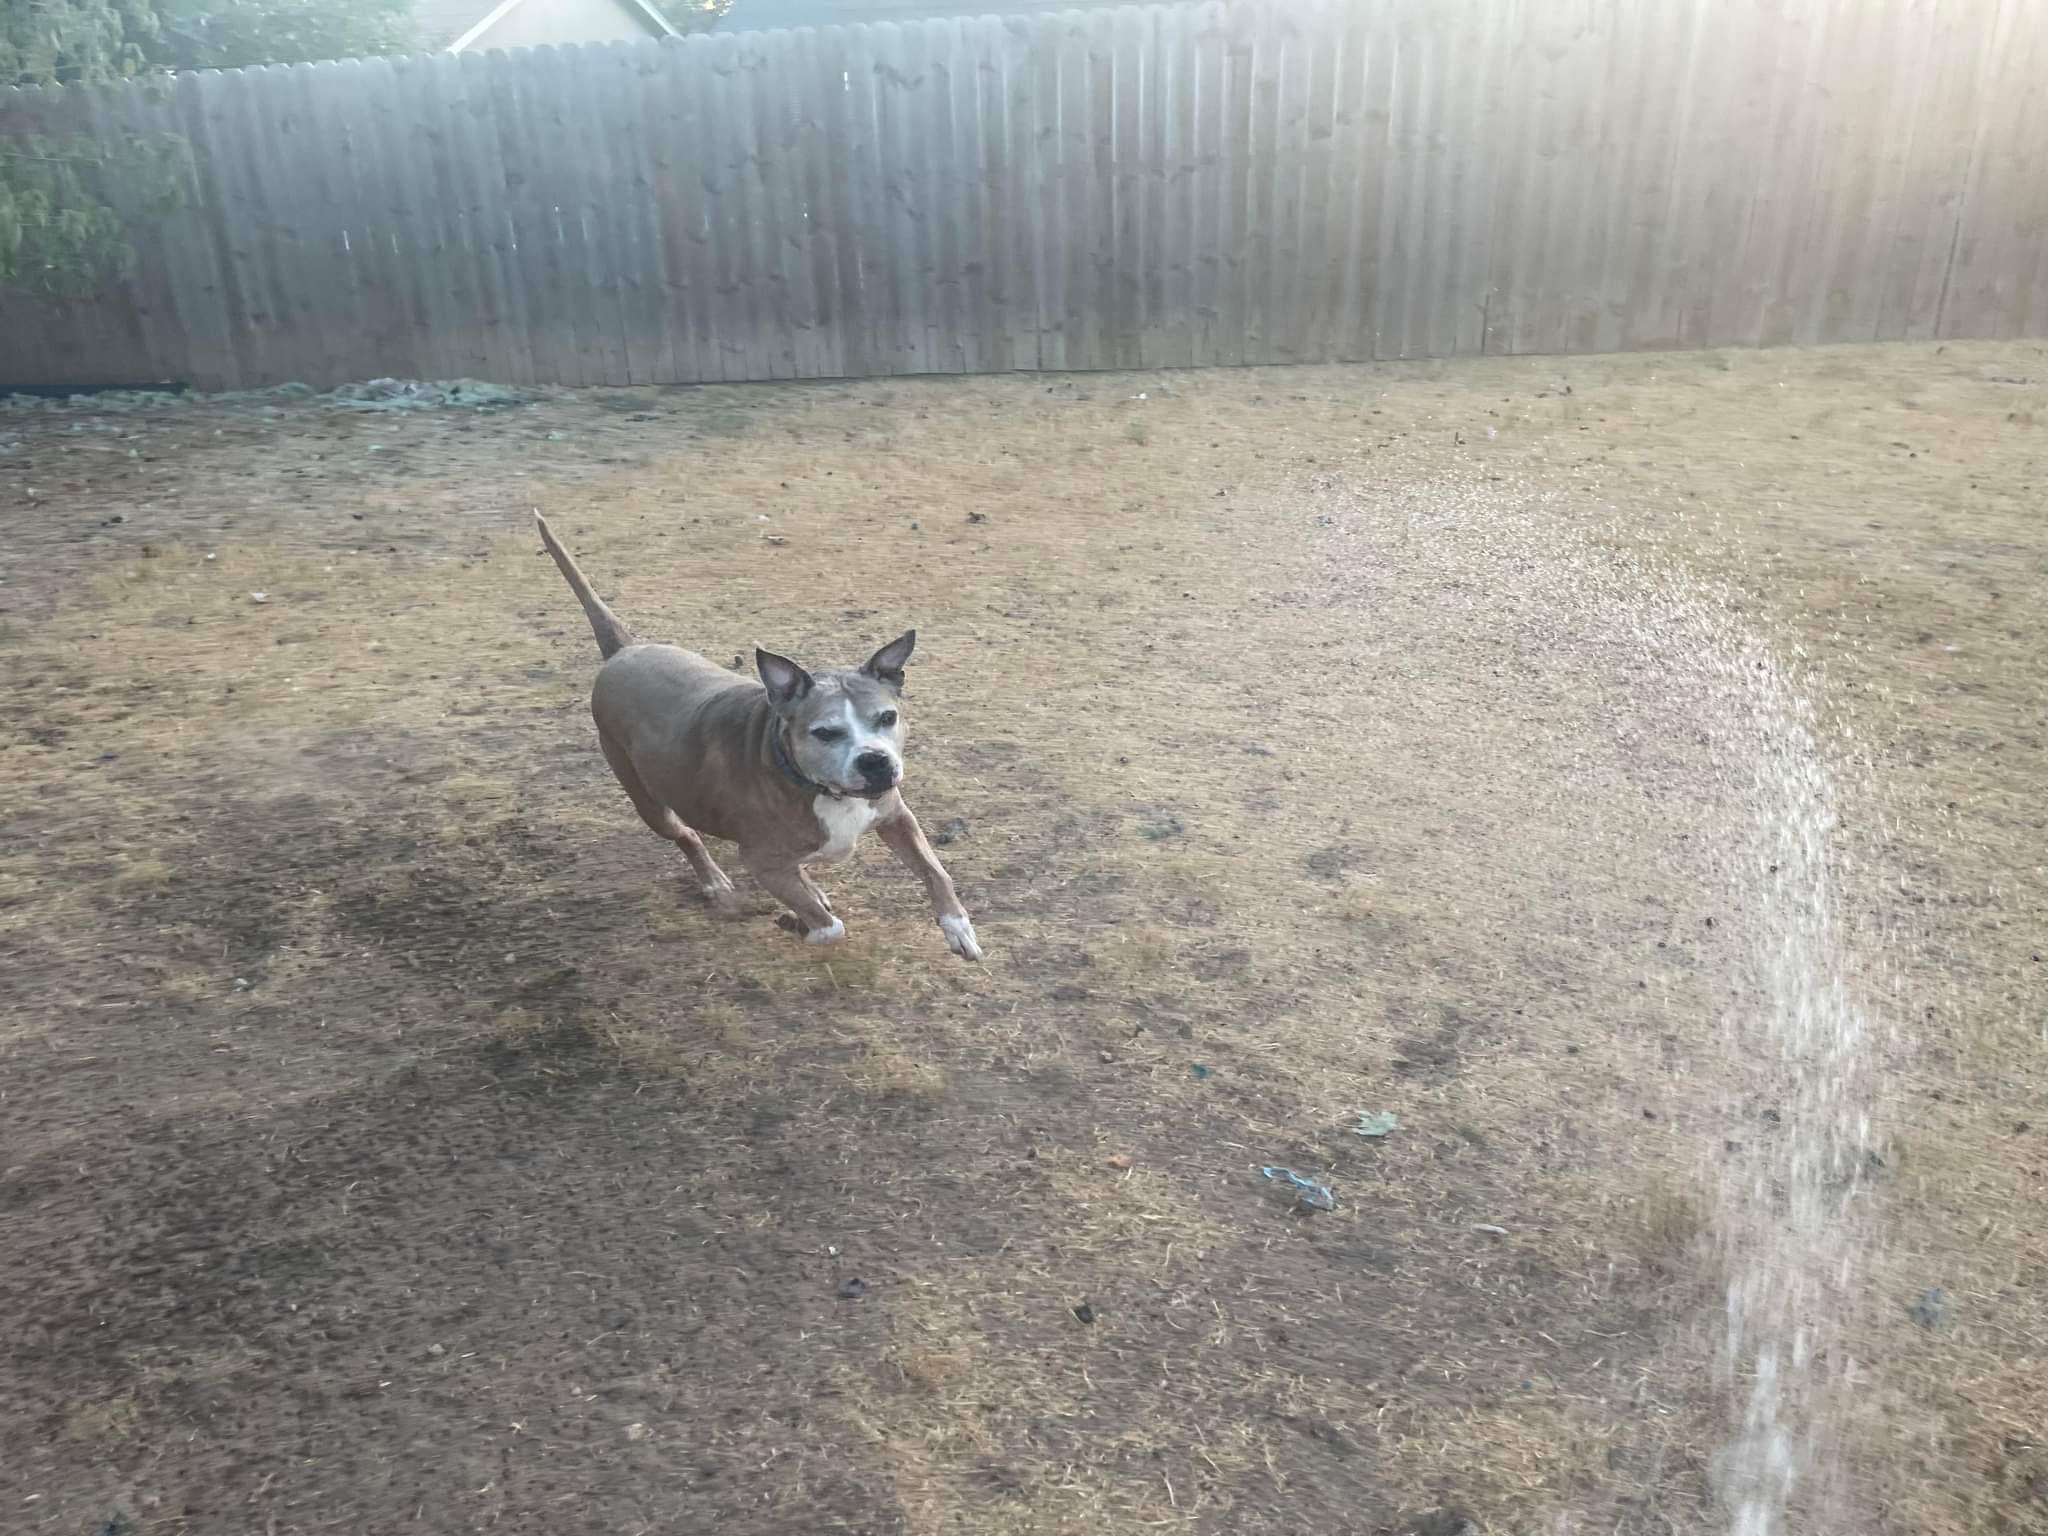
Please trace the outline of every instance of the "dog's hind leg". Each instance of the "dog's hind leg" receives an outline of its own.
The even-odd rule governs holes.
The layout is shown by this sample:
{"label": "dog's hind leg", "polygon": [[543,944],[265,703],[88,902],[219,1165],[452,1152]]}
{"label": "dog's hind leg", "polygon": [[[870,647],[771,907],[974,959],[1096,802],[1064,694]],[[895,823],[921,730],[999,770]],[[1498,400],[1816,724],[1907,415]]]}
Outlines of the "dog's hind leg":
{"label": "dog's hind leg", "polygon": [[646,790],[627,753],[602,731],[598,732],[603,753],[641,818],[656,834],[676,844],[691,864],[703,896],[715,906],[728,907],[734,899],[734,886],[710,855],[700,836],[671,809],[653,798]]}

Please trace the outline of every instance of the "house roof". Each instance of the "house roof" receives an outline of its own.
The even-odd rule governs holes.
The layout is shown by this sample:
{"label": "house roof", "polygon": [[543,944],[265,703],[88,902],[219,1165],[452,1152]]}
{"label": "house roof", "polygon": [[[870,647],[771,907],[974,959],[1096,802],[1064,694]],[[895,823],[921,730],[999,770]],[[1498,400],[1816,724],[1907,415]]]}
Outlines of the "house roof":
{"label": "house roof", "polygon": [[426,49],[440,51],[469,30],[499,4],[499,0],[414,0],[413,6],[419,44]]}
{"label": "house roof", "polygon": [[902,21],[925,17],[1012,14],[1048,10],[1091,9],[1104,5],[1141,4],[1149,0],[733,0],[714,28],[720,31],[762,30]]}
{"label": "house roof", "polygon": [[[413,0],[420,46],[431,51],[456,51],[474,41],[488,26],[494,24],[526,0]],[[617,0],[643,17],[651,33],[658,36],[678,36],[675,28],[646,0]]]}

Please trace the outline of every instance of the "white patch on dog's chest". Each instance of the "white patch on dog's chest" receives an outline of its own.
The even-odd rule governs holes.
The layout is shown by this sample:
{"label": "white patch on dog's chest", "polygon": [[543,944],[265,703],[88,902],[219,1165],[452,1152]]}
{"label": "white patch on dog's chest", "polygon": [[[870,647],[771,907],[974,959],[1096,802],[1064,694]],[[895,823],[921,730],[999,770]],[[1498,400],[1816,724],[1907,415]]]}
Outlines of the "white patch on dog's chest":
{"label": "white patch on dog's chest", "polygon": [[810,861],[830,863],[843,860],[850,856],[861,837],[877,819],[877,806],[873,800],[852,797],[840,798],[820,794],[814,798],[813,809],[825,838],[823,846],[810,857]]}

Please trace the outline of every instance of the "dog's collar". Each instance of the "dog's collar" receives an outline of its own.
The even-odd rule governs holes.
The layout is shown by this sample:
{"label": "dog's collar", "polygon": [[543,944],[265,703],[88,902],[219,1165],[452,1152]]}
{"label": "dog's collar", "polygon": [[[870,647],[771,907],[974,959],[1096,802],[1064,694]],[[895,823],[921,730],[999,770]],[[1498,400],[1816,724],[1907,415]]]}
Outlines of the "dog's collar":
{"label": "dog's collar", "polygon": [[772,741],[773,756],[777,766],[793,783],[807,791],[837,799],[847,798],[846,792],[838,790],[810,778],[799,769],[788,746],[786,729],[780,728],[775,731]]}

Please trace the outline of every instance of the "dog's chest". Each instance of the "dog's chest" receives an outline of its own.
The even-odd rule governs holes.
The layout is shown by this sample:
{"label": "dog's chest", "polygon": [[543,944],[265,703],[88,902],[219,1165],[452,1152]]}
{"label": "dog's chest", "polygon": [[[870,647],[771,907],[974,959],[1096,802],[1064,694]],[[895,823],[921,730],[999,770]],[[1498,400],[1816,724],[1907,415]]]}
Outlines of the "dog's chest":
{"label": "dog's chest", "polygon": [[825,840],[822,847],[810,857],[811,861],[829,863],[841,861],[850,856],[862,835],[873,825],[877,815],[876,803],[870,800],[819,795],[814,799],[813,809]]}

